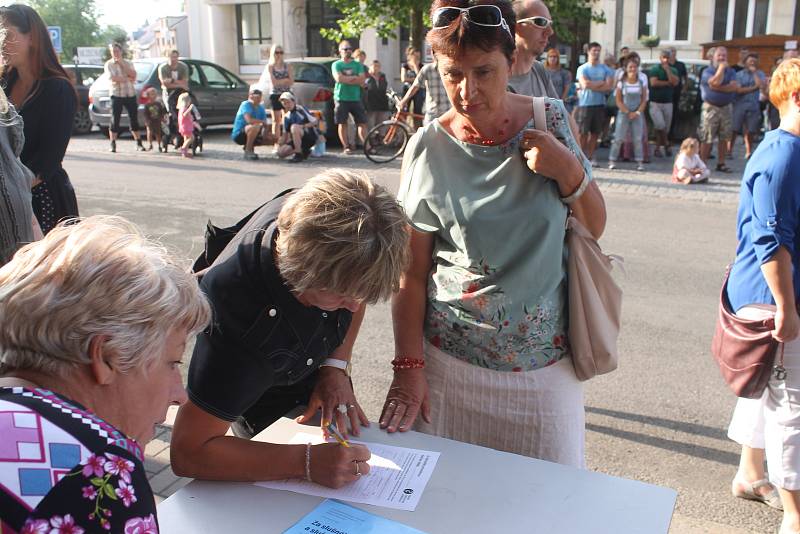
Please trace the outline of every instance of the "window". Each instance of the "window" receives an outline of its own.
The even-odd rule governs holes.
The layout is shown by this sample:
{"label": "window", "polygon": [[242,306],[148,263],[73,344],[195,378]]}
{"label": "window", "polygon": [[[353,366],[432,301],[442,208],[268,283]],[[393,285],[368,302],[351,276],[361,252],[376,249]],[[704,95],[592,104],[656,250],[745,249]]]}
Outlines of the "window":
{"label": "window", "polygon": [[658,35],[662,41],[689,41],[689,30],[691,15],[691,0],[640,0],[639,9],[639,35]]}
{"label": "window", "polygon": [[[321,36],[319,30],[322,28],[333,28],[338,26],[337,21],[342,17],[342,13],[327,2],[320,0],[307,0],[306,4],[307,20],[307,48],[309,56],[338,56],[338,43],[326,39]],[[354,49],[359,47],[359,42],[358,38],[348,38]]]}
{"label": "window", "polygon": [[230,89],[232,84],[231,80],[222,72],[212,65],[200,64],[198,65],[205,76],[207,84],[210,88]]}
{"label": "window", "polygon": [[770,3],[774,0],[715,0],[713,35],[713,40],[722,40],[767,34],[770,8]]}
{"label": "window", "polygon": [[261,50],[263,44],[271,44],[271,32],[272,28],[271,13],[271,7],[269,2],[260,2],[262,3],[241,4],[236,5],[239,63],[245,65],[261,63]]}

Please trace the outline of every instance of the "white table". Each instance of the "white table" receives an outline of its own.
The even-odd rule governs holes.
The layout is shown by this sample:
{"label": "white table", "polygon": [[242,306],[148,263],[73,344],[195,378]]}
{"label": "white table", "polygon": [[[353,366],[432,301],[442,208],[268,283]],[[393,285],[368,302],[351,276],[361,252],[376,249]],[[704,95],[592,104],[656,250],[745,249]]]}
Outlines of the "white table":
{"label": "white table", "polygon": [[[387,434],[374,425],[363,431],[360,440],[441,452],[440,458],[416,511],[410,512],[359,504],[353,505],[375,514],[395,520],[433,534],[446,533],[544,533],[548,534],[627,533],[657,534],[668,532],[677,492],[667,488],[578,469],[414,432]],[[158,505],[161,534],[206,533],[281,533],[318,505],[323,499],[291,492],[261,488],[249,483],[213,482],[195,480]],[[282,418],[253,439],[285,444],[297,433],[318,434],[320,428],[296,424],[292,419]]]}

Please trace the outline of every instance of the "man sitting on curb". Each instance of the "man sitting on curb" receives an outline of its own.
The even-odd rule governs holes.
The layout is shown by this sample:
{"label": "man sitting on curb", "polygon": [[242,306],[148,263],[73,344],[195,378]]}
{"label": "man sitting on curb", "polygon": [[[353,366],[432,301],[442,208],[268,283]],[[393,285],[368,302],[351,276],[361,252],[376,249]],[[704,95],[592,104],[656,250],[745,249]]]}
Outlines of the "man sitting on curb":
{"label": "man sitting on curb", "polygon": [[288,162],[293,163],[300,162],[307,158],[316,142],[318,137],[316,130],[316,119],[302,106],[297,104],[294,95],[287,91],[281,94],[279,98],[285,111],[283,121],[283,133],[279,139],[278,155],[281,159],[292,155]]}
{"label": "man sitting on curb", "polygon": [[254,151],[255,146],[274,143],[274,139],[265,126],[267,118],[266,111],[262,104],[262,90],[251,86],[248,99],[242,102],[237,112],[231,137],[234,142],[244,147],[244,158],[250,160],[257,160],[258,156]]}

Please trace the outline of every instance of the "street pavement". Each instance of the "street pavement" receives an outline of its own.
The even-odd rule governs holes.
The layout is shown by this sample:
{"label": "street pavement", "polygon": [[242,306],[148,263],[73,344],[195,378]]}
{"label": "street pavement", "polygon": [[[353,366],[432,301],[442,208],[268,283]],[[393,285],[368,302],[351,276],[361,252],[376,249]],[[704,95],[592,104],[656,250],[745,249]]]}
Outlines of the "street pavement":
{"label": "street pavement", "polygon": [[[586,383],[587,435],[588,469],[674,488],[679,493],[671,534],[774,532],[780,521],[780,513],[765,506],[730,497],[730,483],[738,461],[738,447],[726,438],[726,428],[736,400],[722,381],[709,352],[720,285],[726,265],[735,252],[735,220],[739,183],[744,163],[740,156],[730,163],[736,172],[728,175],[713,173],[709,184],[688,187],[669,183],[672,160],[658,159],[641,173],[628,163],[615,170],[596,169],[595,175],[608,203],[608,225],[601,243],[604,250],[625,256],[624,297],[619,370]],[[378,167],[361,155],[332,154],[295,165],[273,159],[266,148],[258,162],[242,161],[241,149],[233,145],[224,131],[206,131],[205,153],[190,161],[173,154],[136,153],[132,141],[122,140],[117,154],[107,153],[108,143],[97,134],[72,139],[64,164],[75,186],[83,215],[113,213],[128,217],[163,242],[188,265],[203,250],[203,230],[209,218],[219,225],[230,224],[285,188],[297,186],[324,167],[344,167],[363,171],[395,192],[399,182],[399,161]],[[381,304],[371,307],[354,350],[354,382],[358,398],[370,419],[376,420],[391,378],[389,360],[394,356],[389,306]],[[188,482],[173,475],[169,467],[169,426],[165,425],[147,449],[146,467],[155,492],[163,499]],[[601,162],[608,151],[599,151]]]}

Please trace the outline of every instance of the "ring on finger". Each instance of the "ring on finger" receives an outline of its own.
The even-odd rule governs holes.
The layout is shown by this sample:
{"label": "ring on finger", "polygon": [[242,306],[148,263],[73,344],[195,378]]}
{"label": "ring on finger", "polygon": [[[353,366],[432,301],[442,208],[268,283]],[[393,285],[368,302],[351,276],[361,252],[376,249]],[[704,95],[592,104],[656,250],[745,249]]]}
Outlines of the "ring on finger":
{"label": "ring on finger", "polygon": [[337,411],[338,411],[342,414],[346,414],[348,409],[348,408],[347,404],[342,403],[337,406]]}
{"label": "ring on finger", "polygon": [[360,471],[359,465],[359,461],[355,461],[355,476],[356,476],[360,477],[362,474]]}
{"label": "ring on finger", "polygon": [[356,407],[355,404],[348,404],[347,407],[350,411],[350,409],[354,409]]}

